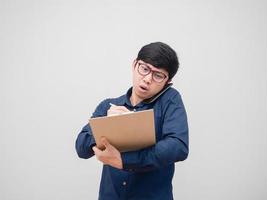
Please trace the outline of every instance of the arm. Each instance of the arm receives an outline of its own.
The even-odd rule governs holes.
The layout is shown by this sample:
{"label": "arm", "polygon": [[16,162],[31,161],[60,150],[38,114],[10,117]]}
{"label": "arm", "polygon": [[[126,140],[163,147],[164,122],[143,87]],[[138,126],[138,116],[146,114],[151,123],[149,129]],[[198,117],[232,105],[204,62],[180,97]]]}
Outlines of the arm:
{"label": "arm", "polygon": [[[93,156],[94,154],[92,147],[96,144],[95,141],[95,140],[92,134],[92,131],[88,122],[83,128],[79,134],[76,140],[75,147],[76,147],[76,151],[79,157],[82,158],[87,159]],[[106,100],[104,100],[98,105],[95,111],[92,116],[92,118],[103,116],[106,116],[107,110],[107,105]]]}
{"label": "arm", "polygon": [[126,152],[121,154],[123,165],[123,169],[129,171],[145,171],[153,169],[162,167],[173,163],[178,161],[182,161],[186,159],[188,155],[188,128],[186,112],[181,98],[179,94],[176,94],[173,98],[169,100],[164,112],[165,112],[162,129],[162,140],[158,141],[154,146],[137,151]]}

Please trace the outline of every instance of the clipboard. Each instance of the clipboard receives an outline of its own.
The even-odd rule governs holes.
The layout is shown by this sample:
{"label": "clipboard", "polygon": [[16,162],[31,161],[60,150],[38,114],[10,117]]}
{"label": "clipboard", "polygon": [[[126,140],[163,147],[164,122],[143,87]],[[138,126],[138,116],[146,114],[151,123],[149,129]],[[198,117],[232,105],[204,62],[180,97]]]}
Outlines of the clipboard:
{"label": "clipboard", "polygon": [[104,149],[104,147],[100,141],[101,137],[106,137],[109,142],[121,152],[133,151],[148,147],[154,145],[156,141],[155,137],[154,114],[153,108],[148,110],[133,112],[117,115],[101,117],[93,118],[89,119],[89,123],[98,148]]}

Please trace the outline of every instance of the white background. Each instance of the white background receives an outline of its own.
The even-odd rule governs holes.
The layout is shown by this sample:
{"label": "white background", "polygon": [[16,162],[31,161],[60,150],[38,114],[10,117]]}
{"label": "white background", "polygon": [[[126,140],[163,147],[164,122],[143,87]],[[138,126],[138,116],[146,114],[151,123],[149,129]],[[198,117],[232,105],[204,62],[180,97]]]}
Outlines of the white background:
{"label": "white background", "polygon": [[70,1],[66,0],[30,1],[0,0],[0,200],[7,200],[74,200],[97,199],[102,165],[94,158],[87,160],[78,159],[74,146],[76,137],[100,101],[108,97],[116,97],[124,94],[131,85],[131,65],[141,47],[151,42],[160,41],[167,43],[176,50],[180,60],[181,66],[173,82],[182,95],[187,110],[190,130],[190,153],[187,160],[176,164],[176,172],[173,182],[175,199],[192,200],[238,200],[263,200],[267,198],[266,186],[267,182],[266,162],[267,138],[266,118],[267,110],[265,103],[267,99],[266,63],[267,41],[266,13],[267,2],[258,0],[195,1],[109,0],[98,1],[80,0]]}

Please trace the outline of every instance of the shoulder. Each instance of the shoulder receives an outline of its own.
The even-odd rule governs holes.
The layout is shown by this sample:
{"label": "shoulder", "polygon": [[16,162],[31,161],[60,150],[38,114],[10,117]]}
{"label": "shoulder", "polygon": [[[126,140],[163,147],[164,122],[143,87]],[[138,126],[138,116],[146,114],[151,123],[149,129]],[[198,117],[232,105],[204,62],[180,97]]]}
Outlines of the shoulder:
{"label": "shoulder", "polygon": [[155,106],[159,108],[160,108],[160,112],[165,113],[168,111],[173,111],[177,109],[185,109],[184,106],[184,105],[180,92],[176,89],[172,87],[170,87],[166,92],[161,95],[157,102]]}
{"label": "shoulder", "polygon": [[108,98],[104,100],[106,104],[110,104],[111,103],[117,105],[122,105],[125,101],[126,97],[125,93],[124,95],[122,95],[118,97],[112,98]]}
{"label": "shoulder", "polygon": [[127,95],[122,95],[116,98],[107,98],[101,101],[96,107],[94,112],[93,113],[93,117],[106,116],[107,114],[107,112],[111,105],[110,105],[111,103],[117,105],[121,105],[121,101],[122,102],[125,100],[126,96]]}
{"label": "shoulder", "polygon": [[163,103],[169,103],[173,102],[174,103],[179,103],[177,102],[182,101],[180,92],[176,89],[172,87],[170,87],[165,93],[164,92],[160,98],[160,101]]}
{"label": "shoulder", "polygon": [[121,96],[113,98],[107,98],[101,101],[98,106],[103,107],[110,107],[110,103],[117,105],[119,105],[125,100],[126,96],[127,95],[121,95]]}
{"label": "shoulder", "polygon": [[186,112],[182,98],[180,92],[176,89],[171,87],[162,95],[158,102],[158,107],[160,108],[159,112],[165,117],[169,117],[173,118],[176,116],[185,116],[186,118]]}

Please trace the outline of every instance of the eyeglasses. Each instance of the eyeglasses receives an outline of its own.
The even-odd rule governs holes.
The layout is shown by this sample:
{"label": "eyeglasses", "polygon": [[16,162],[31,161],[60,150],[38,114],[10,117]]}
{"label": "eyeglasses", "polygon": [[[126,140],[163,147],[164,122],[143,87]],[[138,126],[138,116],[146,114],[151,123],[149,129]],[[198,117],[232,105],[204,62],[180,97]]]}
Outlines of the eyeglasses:
{"label": "eyeglasses", "polygon": [[138,73],[143,76],[145,76],[151,73],[152,71],[152,77],[155,82],[160,83],[165,79],[168,77],[168,76],[161,72],[156,71],[152,70],[149,66],[144,63],[138,62]]}

